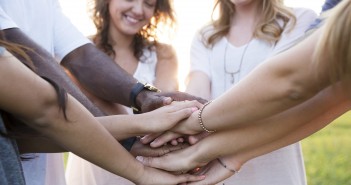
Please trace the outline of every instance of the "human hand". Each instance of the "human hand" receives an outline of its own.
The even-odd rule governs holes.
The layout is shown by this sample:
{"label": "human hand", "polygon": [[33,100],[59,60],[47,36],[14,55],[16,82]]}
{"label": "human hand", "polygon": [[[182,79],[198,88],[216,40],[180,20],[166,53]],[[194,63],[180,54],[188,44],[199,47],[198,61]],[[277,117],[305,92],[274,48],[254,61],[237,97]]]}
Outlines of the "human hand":
{"label": "human hand", "polygon": [[144,136],[140,139],[141,143],[146,144],[150,144],[151,147],[156,148],[161,146],[167,143],[169,143],[173,145],[177,145],[178,143],[182,143],[185,141],[191,145],[195,144],[202,139],[207,136],[211,134],[210,133],[204,132],[199,133],[199,134],[187,136],[184,136],[180,134],[170,131],[166,131],[166,132],[159,134],[161,133],[155,134],[149,134]]}
{"label": "human hand", "polygon": [[172,152],[178,150],[183,149],[189,146],[187,143],[181,143],[177,145],[163,145],[160,147],[156,148],[152,148],[148,145],[142,144],[139,139],[133,145],[130,151],[130,153],[134,156],[156,157],[162,156],[170,152]]}
{"label": "human hand", "polygon": [[205,176],[203,175],[186,174],[182,174],[176,175],[169,172],[166,172],[162,170],[145,166],[144,168],[144,172],[140,178],[139,177],[136,183],[135,181],[136,184],[151,185],[169,185],[182,184],[186,184],[189,182],[199,182],[205,179]]}
{"label": "human hand", "polygon": [[207,164],[210,160],[205,157],[207,156],[203,155],[198,155],[202,153],[201,152],[197,145],[193,145],[181,150],[174,151],[172,152],[159,157],[142,157],[138,159],[144,164],[144,165],[172,172],[187,171],[189,171],[198,167],[201,167]]}
{"label": "human hand", "polygon": [[206,177],[205,179],[200,182],[196,182],[186,183],[189,185],[197,185],[212,184],[216,184],[230,177],[234,174],[233,172],[223,167],[217,159],[215,159],[209,163],[193,173],[193,174],[200,175],[205,175]]}
{"label": "human hand", "polygon": [[173,101],[195,100],[201,103],[203,103],[207,102],[207,100],[191,95],[187,93],[177,91],[175,92],[160,92],[162,93],[147,91],[143,91],[138,95],[136,100],[138,105],[141,105],[141,112],[148,112],[156,109],[163,106],[168,105]]}
{"label": "human hand", "polygon": [[197,108],[201,106],[200,102],[194,101],[180,101],[182,102],[173,101],[171,104],[152,111],[150,112],[138,115],[142,121],[146,123],[145,126],[146,126],[144,130],[148,133],[161,133],[172,128],[182,120],[189,117],[195,111],[199,109]]}

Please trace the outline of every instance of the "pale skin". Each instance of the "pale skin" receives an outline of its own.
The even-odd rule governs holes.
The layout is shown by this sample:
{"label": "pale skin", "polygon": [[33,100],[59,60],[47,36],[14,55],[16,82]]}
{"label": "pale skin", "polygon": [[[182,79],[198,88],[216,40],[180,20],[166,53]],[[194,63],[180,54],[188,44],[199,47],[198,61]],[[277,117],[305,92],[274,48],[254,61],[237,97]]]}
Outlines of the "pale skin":
{"label": "pale skin", "polygon": [[[295,142],[319,130],[351,108],[350,88],[349,86],[350,80],[346,79],[336,84],[330,84],[327,74],[317,76],[312,70],[312,57],[313,49],[319,37],[320,32],[318,31],[301,43],[289,50],[270,59],[258,68],[250,75],[236,86],[207,106],[202,116],[208,129],[217,129],[216,133],[202,139],[199,143],[188,148],[183,151],[177,151],[160,158],[146,159],[145,164],[169,170],[189,170],[207,164],[214,159],[222,156],[231,155],[221,159],[232,169],[238,170],[247,160]],[[179,133],[193,134],[201,132],[201,128],[198,124],[196,111],[183,126],[187,125],[186,130],[178,129]],[[221,174],[214,175],[209,182],[218,182],[233,174],[222,170]],[[204,172],[210,176],[219,165],[214,160]],[[176,164],[172,164],[165,166],[160,162],[164,160],[171,161],[175,158],[179,159]],[[236,147],[231,147],[233,142],[227,143],[228,139],[236,142]],[[242,105],[234,111],[225,111],[231,110],[238,105]],[[253,92],[261,92],[259,97]],[[259,91],[260,87],[265,91]],[[229,129],[224,132],[224,128]]]}
{"label": "pale skin", "polygon": [[[219,97],[209,105],[206,108],[202,115],[202,119],[206,120],[204,124],[210,130],[216,130],[218,131],[237,128],[251,123],[256,120],[266,118],[301,103],[314,95],[319,91],[328,86],[328,79],[327,74],[318,77],[312,70],[312,57],[315,46],[321,32],[317,31],[296,46],[282,53],[270,58],[270,59],[257,67],[253,72],[235,86]],[[198,122],[198,111],[195,111],[190,118],[182,122],[172,129],[176,133],[191,135],[199,133],[203,131]],[[157,140],[157,146],[173,138],[166,135],[164,139]],[[151,138],[146,138],[145,143],[153,139]],[[233,111],[226,111],[235,109],[232,107],[241,107]],[[259,91],[260,96],[256,96]],[[259,90],[264,88],[265,91]],[[179,135],[173,134],[174,137]]]}
{"label": "pale skin", "polygon": [[[125,150],[107,130],[76,100],[68,94],[66,114],[67,113],[68,120],[65,119],[58,106],[56,93],[53,87],[47,82],[35,74],[14,58],[8,55],[0,58],[1,79],[0,84],[1,89],[0,104],[2,110],[9,112],[25,122],[29,126],[41,133],[46,137],[55,142],[60,146],[97,165],[102,167],[111,172],[122,176],[132,181],[137,184],[175,184],[188,181],[201,180],[204,176],[180,175],[176,176],[162,171],[144,166]],[[174,113],[181,117],[187,115],[191,112],[191,108],[189,109],[185,107],[179,108],[186,111],[182,113]],[[115,122],[120,121],[115,118]],[[136,117],[135,121],[140,120]],[[31,105],[29,109],[28,105]]]}

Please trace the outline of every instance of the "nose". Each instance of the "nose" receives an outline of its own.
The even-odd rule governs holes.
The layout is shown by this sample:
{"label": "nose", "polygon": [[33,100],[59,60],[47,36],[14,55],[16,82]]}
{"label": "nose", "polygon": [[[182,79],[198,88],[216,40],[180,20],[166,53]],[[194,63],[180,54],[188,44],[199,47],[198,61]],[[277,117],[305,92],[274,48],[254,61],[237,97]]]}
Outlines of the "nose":
{"label": "nose", "polygon": [[132,10],[135,15],[140,15],[138,16],[142,15],[143,11],[143,0],[137,0],[139,1],[135,1],[135,3],[132,9]]}

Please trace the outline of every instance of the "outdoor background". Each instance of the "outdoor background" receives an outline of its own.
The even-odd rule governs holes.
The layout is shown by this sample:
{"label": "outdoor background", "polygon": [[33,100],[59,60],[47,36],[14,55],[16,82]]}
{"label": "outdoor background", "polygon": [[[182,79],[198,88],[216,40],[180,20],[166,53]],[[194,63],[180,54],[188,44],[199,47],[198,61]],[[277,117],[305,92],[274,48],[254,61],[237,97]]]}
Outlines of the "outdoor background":
{"label": "outdoor background", "polygon": [[[348,158],[351,153],[351,136],[351,111],[335,121],[330,125],[321,131],[302,141],[303,150],[305,161],[306,170],[309,185],[351,185],[351,160]],[[174,0],[174,3],[177,16],[178,24],[177,32],[171,41],[165,40],[174,46],[178,54],[180,68],[179,77],[181,91],[184,90],[184,80],[189,68],[189,55],[190,43],[195,32],[210,19],[213,4],[213,0]],[[88,5],[90,0],[60,0],[61,5],[64,12],[84,35],[91,35],[95,33],[95,29],[89,17],[88,10]],[[285,0],[286,5],[294,7],[304,7],[312,9],[319,14],[324,0]]]}

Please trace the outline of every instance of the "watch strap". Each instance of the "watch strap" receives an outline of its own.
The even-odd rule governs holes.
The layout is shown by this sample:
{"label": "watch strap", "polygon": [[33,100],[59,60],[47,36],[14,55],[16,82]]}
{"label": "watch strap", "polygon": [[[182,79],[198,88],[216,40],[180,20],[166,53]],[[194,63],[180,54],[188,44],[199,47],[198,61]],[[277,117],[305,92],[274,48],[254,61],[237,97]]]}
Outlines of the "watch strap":
{"label": "watch strap", "polygon": [[131,107],[133,110],[133,112],[138,112],[140,111],[140,107],[137,106],[136,102],[136,98],[139,93],[144,89],[144,84],[139,82],[137,82],[133,87],[130,93],[130,101]]}

